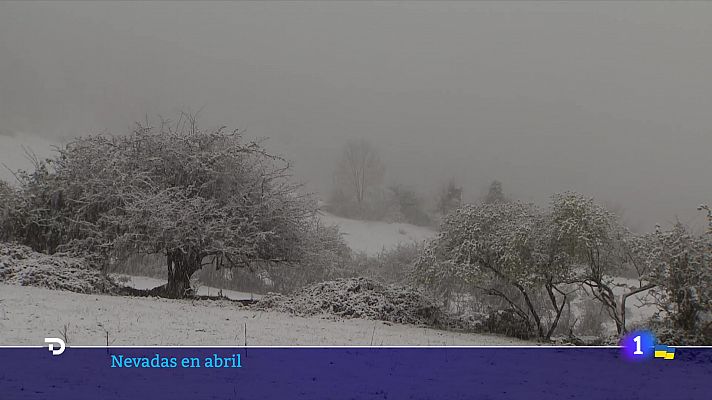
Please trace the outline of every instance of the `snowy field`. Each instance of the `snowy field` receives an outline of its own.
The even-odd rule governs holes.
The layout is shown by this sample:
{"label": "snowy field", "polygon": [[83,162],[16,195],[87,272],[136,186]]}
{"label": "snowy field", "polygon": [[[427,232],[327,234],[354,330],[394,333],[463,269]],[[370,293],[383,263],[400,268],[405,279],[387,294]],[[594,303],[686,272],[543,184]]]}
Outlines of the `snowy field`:
{"label": "snowy field", "polygon": [[244,345],[246,340],[248,345],[414,345],[521,345],[534,343],[501,336],[458,333],[362,319],[338,320],[316,317],[305,318],[277,312],[262,312],[248,310],[228,301],[200,301],[96,295],[88,295],[30,287],[24,287],[0,284],[0,343],[7,345],[42,345],[44,337],[61,335],[66,325],[69,345],[106,345],[108,331],[109,345]]}
{"label": "snowy field", "polygon": [[338,217],[328,213],[322,212],[320,218],[323,223],[328,226],[338,225],[348,246],[355,251],[363,252],[369,255],[375,255],[385,249],[393,248],[400,244],[410,244],[416,242],[422,242],[429,239],[434,238],[437,234],[434,230],[405,223],[389,223],[377,221],[362,221]]}

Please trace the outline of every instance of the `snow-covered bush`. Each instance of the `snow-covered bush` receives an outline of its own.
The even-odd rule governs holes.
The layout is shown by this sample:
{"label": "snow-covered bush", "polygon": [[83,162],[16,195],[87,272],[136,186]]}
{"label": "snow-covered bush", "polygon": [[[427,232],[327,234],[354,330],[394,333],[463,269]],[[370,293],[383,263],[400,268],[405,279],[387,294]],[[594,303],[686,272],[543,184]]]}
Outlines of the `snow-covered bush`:
{"label": "snow-covered bush", "polygon": [[266,270],[266,277],[271,282],[270,290],[282,293],[288,293],[301,288],[309,284],[334,279],[348,275],[348,266],[350,262],[351,251],[342,236],[337,226],[322,226],[318,219],[313,219],[304,233],[305,237],[300,248],[302,254],[299,258],[299,262],[295,264],[270,264]]}
{"label": "snow-covered bush", "polygon": [[484,321],[483,326],[488,332],[501,334],[522,339],[530,339],[532,332],[528,322],[519,314],[511,309],[503,309],[501,310],[493,310],[487,314],[486,318]]}
{"label": "snow-covered bush", "polygon": [[408,283],[410,270],[422,251],[424,245],[417,243],[409,243],[407,244],[399,243],[395,248],[384,249],[377,254],[372,256],[362,253],[353,255],[349,268],[352,276],[362,276],[388,283]]}
{"label": "snow-covered bush", "polygon": [[12,227],[11,214],[12,210],[15,208],[16,198],[16,192],[7,182],[0,180],[0,241],[8,240],[13,229]]}
{"label": "snow-covered bush", "polygon": [[479,329],[480,321],[453,318],[435,303],[418,291],[406,286],[384,284],[365,278],[360,277],[316,283],[290,295],[270,294],[260,299],[254,307],[263,310],[275,310],[304,316],[325,314],[345,318],[362,318],[409,324],[469,330]]}
{"label": "snow-covered bush", "polygon": [[389,202],[392,203],[392,207],[396,212],[402,216],[402,221],[392,221],[395,222],[406,222],[418,226],[430,226],[432,221],[429,215],[425,212],[422,198],[419,197],[415,190],[406,186],[399,184],[393,184],[388,187],[389,193]]}
{"label": "snow-covered bush", "polygon": [[[689,332],[697,330],[701,313],[709,311],[712,303],[712,270],[710,262],[710,243],[705,238],[690,234],[684,226],[677,224],[673,229],[664,231],[659,228],[653,234],[633,235],[619,223],[617,216],[588,198],[569,192],[555,196],[551,206],[557,240],[574,266],[575,274],[571,281],[579,284],[601,303],[609,317],[614,321],[619,334],[626,332],[626,300],[634,295],[644,294],[657,306],[664,320],[670,320],[675,327]],[[636,272],[637,285],[617,284],[615,278],[626,270]],[[617,296],[614,291],[616,287],[624,291]]]}
{"label": "snow-covered bush", "polygon": [[118,285],[107,276],[101,273],[88,259],[57,254],[51,255],[36,252],[26,246],[16,244],[0,242],[0,282],[16,285],[38,287],[84,293],[111,293],[118,290]]}
{"label": "snow-covered bush", "polygon": [[37,251],[54,253],[62,242],[72,234],[67,225],[58,221],[63,202],[63,193],[60,189],[60,185],[50,172],[48,162],[42,162],[35,159],[35,170],[30,173],[23,171],[17,171],[16,176],[20,181],[21,187],[16,189],[4,184],[0,191],[2,206],[0,213],[2,233],[0,231],[0,240],[21,242]]}
{"label": "snow-covered bush", "polygon": [[656,285],[651,291],[651,300],[659,310],[658,318],[662,324],[668,323],[671,328],[681,330],[689,334],[694,334],[708,328],[712,311],[712,257],[708,238],[690,233],[683,225],[678,223],[669,230],[658,229],[653,233],[645,235],[640,239],[635,251],[637,262],[649,270],[650,281]]}

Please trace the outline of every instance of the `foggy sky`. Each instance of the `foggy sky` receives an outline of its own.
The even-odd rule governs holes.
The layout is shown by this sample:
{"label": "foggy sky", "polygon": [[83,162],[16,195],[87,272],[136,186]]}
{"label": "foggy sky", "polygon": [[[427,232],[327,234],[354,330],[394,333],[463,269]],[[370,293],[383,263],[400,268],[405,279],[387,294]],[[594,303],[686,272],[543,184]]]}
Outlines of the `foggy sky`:
{"label": "foggy sky", "polygon": [[0,3],[0,161],[16,168],[20,164],[18,146],[26,142],[40,155],[47,149],[38,144],[93,132],[126,133],[133,122],[154,115],[172,116],[178,110],[200,110],[203,124],[244,128],[252,136],[271,137],[266,146],[294,160],[298,175],[311,189],[327,193],[341,145],[350,138],[364,137],[378,146],[387,168],[387,182],[411,184],[430,197],[438,185],[452,177],[462,184],[469,199],[478,198],[492,179],[499,179],[512,196],[545,204],[550,194],[570,188],[625,209],[625,220],[644,229],[676,220],[700,226],[698,204],[712,201],[712,3],[606,2],[308,3],[300,2],[236,3]]}

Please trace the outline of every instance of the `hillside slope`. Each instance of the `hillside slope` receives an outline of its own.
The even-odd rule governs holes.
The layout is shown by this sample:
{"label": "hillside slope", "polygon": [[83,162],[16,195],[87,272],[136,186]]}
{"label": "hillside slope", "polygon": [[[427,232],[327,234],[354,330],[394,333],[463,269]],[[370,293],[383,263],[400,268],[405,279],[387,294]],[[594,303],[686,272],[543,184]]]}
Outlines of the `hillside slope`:
{"label": "hillside slope", "polygon": [[429,228],[417,226],[405,223],[389,223],[377,221],[365,221],[349,219],[336,216],[325,212],[321,212],[320,218],[323,223],[328,226],[338,225],[344,235],[344,239],[352,250],[365,253],[371,255],[377,254],[383,250],[395,247],[401,244],[408,244],[416,242],[421,242],[435,237],[438,233]]}

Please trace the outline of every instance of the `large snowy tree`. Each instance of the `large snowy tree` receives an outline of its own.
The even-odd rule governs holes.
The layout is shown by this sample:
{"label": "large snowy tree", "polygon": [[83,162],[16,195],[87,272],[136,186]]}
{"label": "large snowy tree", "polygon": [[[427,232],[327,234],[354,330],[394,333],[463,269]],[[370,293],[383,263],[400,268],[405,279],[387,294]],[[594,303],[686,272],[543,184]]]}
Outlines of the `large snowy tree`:
{"label": "large snowy tree", "polygon": [[20,230],[46,236],[59,243],[44,250],[77,250],[105,255],[106,260],[125,254],[136,253],[165,254],[169,282],[161,291],[164,296],[179,298],[191,294],[190,276],[208,263],[221,267],[247,266],[255,262],[278,263],[296,262],[304,256],[301,244],[315,211],[315,205],[310,198],[300,195],[290,177],[290,164],[278,157],[270,154],[257,142],[246,141],[240,133],[223,128],[204,130],[198,127],[194,118],[184,115],[175,124],[163,121],[156,126],[140,125],[130,134],[118,136],[95,135],[75,139],[59,150],[57,155],[32,174],[24,174],[23,188],[33,194],[33,215]]}

